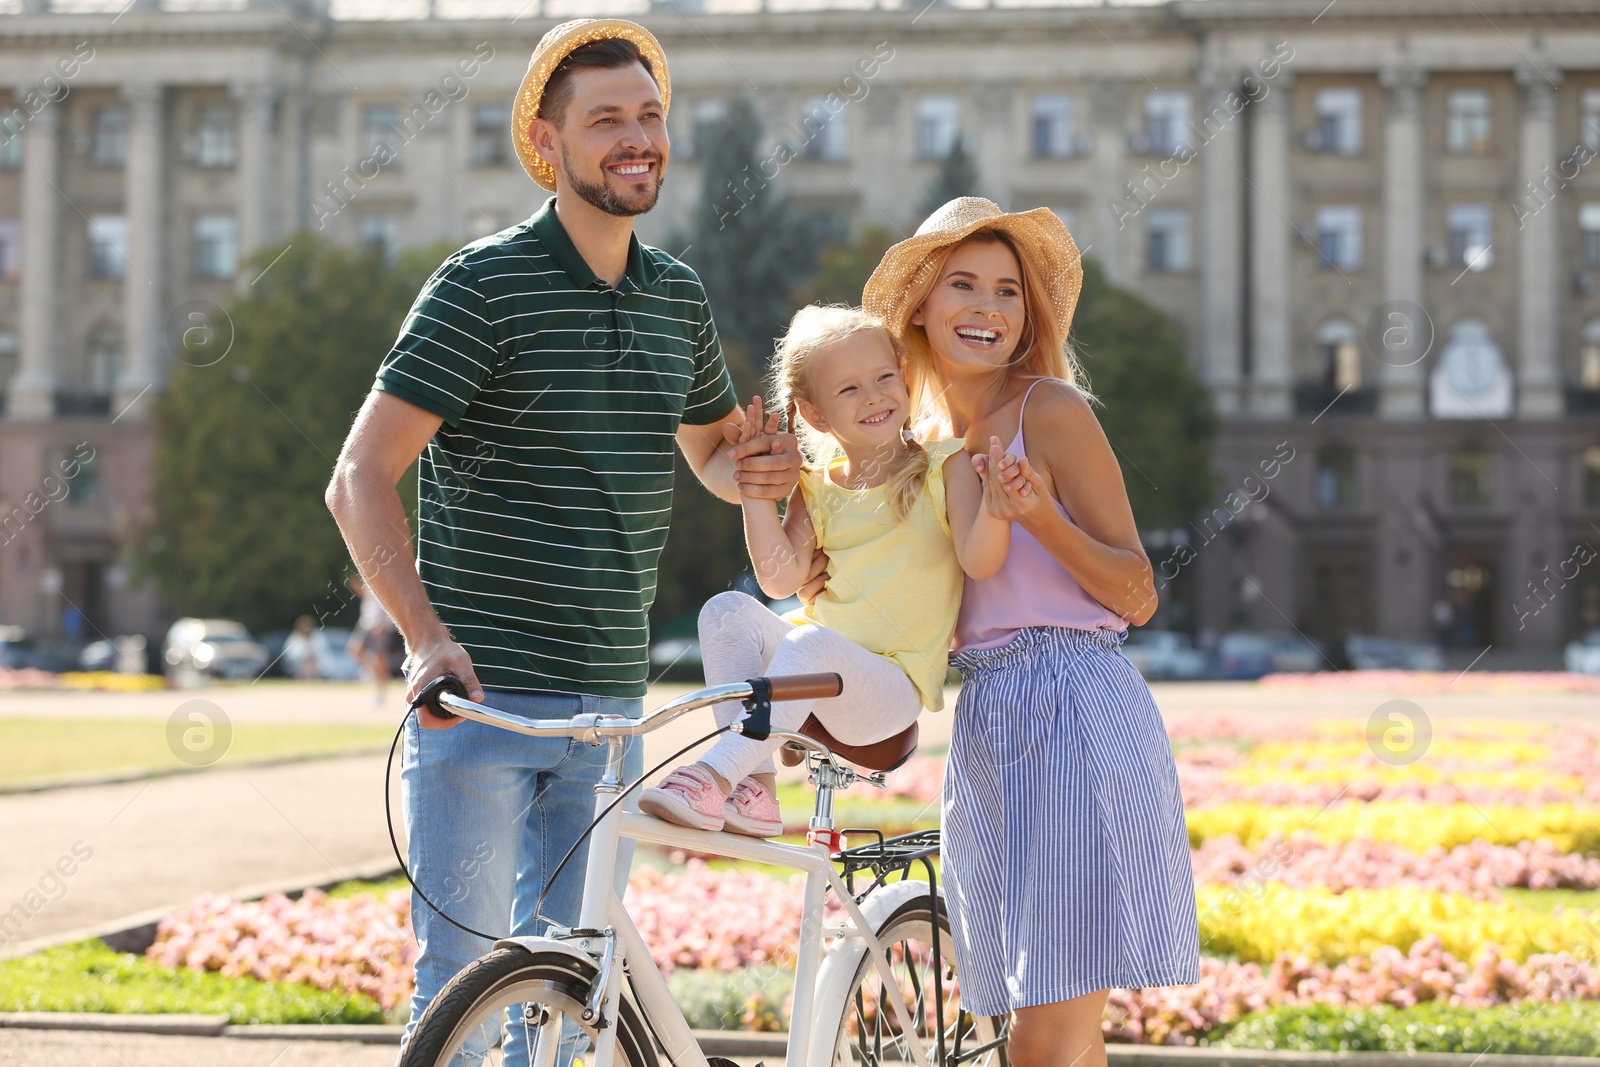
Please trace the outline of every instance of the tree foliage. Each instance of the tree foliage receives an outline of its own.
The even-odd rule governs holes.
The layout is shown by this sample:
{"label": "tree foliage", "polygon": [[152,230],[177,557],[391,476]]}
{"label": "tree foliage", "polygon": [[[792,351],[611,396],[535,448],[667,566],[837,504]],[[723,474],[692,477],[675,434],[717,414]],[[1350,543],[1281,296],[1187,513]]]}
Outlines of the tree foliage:
{"label": "tree foliage", "polygon": [[[259,629],[287,626],[299,615],[338,612],[348,601],[341,578],[352,571],[347,551],[323,500],[323,492],[352,419],[421,284],[448,250],[412,251],[390,267],[376,253],[356,253],[304,232],[287,244],[260,253],[250,274],[272,265],[247,293],[213,315],[209,326],[197,323],[160,399],[154,466],[153,523],[139,559],[176,614],[229,615]],[[409,516],[415,514],[415,478],[409,474],[399,483]]]}
{"label": "tree foliage", "polygon": [[978,173],[975,160],[967,151],[964,142],[964,137],[957,135],[953,139],[936,175],[925,191],[919,207],[924,218],[949,201],[960,197],[981,195],[978,191]]}
{"label": "tree foliage", "polygon": [[1117,453],[1138,527],[1146,532],[1181,525],[1206,502],[1211,488],[1210,447],[1216,421],[1209,393],[1193,374],[1184,358],[1182,331],[1174,321],[1130,291],[1112,285],[1094,260],[1085,260],[1083,285],[1072,328],[1073,344],[1088,373],[1090,388],[1105,405],[1096,413]]}
{"label": "tree foliage", "polygon": [[818,256],[816,272],[805,287],[805,302],[856,306],[862,303],[864,286],[888,249],[898,238],[885,228],[869,226],[863,228],[858,239],[845,243],[831,243],[823,247]]}

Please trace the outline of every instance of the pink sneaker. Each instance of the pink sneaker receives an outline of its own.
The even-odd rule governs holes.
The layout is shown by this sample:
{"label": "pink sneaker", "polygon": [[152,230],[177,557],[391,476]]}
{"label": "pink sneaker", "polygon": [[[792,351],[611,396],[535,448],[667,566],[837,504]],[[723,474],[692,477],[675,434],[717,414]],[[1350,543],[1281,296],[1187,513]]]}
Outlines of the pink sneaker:
{"label": "pink sneaker", "polygon": [[779,835],[783,828],[779,805],[774,794],[752,777],[747,776],[738,783],[732,795],[726,799],[723,810],[724,828],[728,831],[754,837],[765,838]]}
{"label": "pink sneaker", "polygon": [[671,772],[658,786],[646,789],[640,794],[639,807],[642,812],[678,825],[709,831],[721,830],[724,826],[724,796],[709,773],[695,765],[686,765]]}

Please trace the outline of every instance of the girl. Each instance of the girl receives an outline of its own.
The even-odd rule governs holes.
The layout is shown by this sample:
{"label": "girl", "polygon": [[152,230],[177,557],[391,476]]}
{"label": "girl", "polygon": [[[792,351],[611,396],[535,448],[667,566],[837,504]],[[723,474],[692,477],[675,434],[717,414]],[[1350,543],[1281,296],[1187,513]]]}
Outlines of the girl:
{"label": "girl", "polygon": [[943,793],[943,862],[965,1008],[985,1016],[1012,1013],[1009,1054],[1016,1067],[1104,1067],[1100,1020],[1109,989],[1197,982],[1198,931],[1187,835],[1172,755],[1158,710],[1138,673],[1117,651],[1130,621],[1142,625],[1156,608],[1151,568],[1141,546],[1117,462],[1088,401],[1065,339],[1082,281],[1079,254],[1063,223],[1047,208],[1009,215],[982,198],[959,198],[939,209],[907,240],[891,248],[867,284],[865,303],[902,340],[912,378],[937,390],[923,403],[928,415],[968,439],[1010,441],[1004,457],[989,453],[987,487],[999,484],[1004,501],[995,510],[1013,521],[1008,556],[994,576],[969,575],[955,633],[955,664],[963,675]]}
{"label": "girl", "polygon": [[[912,408],[903,360],[882,322],[856,308],[809,306],[796,313],[775,354],[775,390],[812,463],[804,472],[781,521],[774,500],[742,499],[747,544],[761,590],[772,598],[786,598],[800,589],[817,550],[829,556],[829,584],[814,602],[780,617],[748,595],[727,591],[706,602],[698,626],[707,684],[724,684],[766,674],[837,672],[845,679],[840,698],[774,704],[773,727],[793,731],[811,714],[845,744],[871,744],[910,727],[923,708],[939,710],[964,572],[978,579],[995,573],[1005,558],[1010,526],[988,512],[1005,496],[997,484],[981,482],[959,440],[920,445],[906,431]],[[724,734],[699,762],[679,768],[639,797],[642,811],[682,825],[766,837],[781,832],[772,756],[782,742]],[[741,436],[776,430],[777,415],[763,419],[759,397],[747,412]],[[731,701],[716,708],[718,725],[728,725],[744,713]],[[997,441],[991,462],[1000,465]]]}

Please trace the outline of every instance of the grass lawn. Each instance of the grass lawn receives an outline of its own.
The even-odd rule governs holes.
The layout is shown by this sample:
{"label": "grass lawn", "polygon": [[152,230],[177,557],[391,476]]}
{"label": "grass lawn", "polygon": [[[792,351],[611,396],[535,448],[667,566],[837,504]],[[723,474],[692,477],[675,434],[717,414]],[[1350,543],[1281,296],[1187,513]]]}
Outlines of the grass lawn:
{"label": "grass lawn", "polygon": [[[0,718],[0,789],[113,772],[173,773],[195,769],[175,756],[168,745],[166,720],[47,718]],[[395,729],[384,725],[243,722],[235,724],[228,752],[214,766],[234,766],[284,757],[386,750]]]}

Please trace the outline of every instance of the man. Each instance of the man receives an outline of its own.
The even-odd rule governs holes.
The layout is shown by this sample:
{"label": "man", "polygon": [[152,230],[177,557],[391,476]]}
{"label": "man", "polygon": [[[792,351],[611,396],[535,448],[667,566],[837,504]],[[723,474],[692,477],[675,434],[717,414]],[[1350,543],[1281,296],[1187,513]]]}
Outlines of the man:
{"label": "man", "polygon": [[[358,567],[397,623],[409,651],[407,699],[443,673],[463,681],[470,697],[528,717],[566,717],[581,711],[640,715],[647,670],[647,616],[670,512],[675,443],[704,485],[730,503],[745,494],[786,499],[798,478],[799,455],[791,436],[767,436],[727,451],[721,424],[741,417],[702,288],[691,269],[633,237],[632,219],[655,205],[670,153],[665,123],[671,87],[659,45],[644,28],[622,20],[581,19],[555,28],[540,42],[512,109],[513,141],[529,175],[557,195],[526,222],[469,244],[445,261],[423,288],[356,419],[326,496]],[[401,771],[413,878],[450,918],[488,934],[542,932],[531,909],[556,863],[589,822],[605,749],[559,739],[535,739],[422,712],[408,723]],[[443,984],[490,945],[454,927],[414,894],[412,919],[421,949],[407,1035]],[[562,923],[575,922],[584,864],[581,852],[553,886],[543,912]],[[397,481],[421,454],[415,571]],[[511,1027],[506,1063],[526,1062],[524,1030]],[[643,763],[634,744],[627,775],[636,781]]]}

